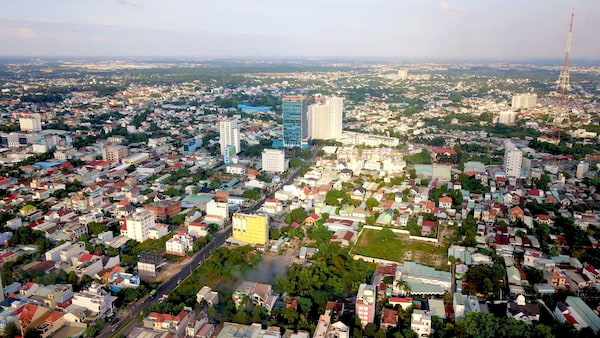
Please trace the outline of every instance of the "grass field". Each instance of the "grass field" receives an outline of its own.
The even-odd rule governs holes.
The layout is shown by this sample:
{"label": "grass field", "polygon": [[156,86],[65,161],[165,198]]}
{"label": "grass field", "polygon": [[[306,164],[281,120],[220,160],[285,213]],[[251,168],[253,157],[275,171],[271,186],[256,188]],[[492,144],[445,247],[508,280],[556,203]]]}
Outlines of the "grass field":
{"label": "grass field", "polygon": [[410,240],[407,235],[403,235],[397,234],[394,239],[386,240],[381,240],[378,235],[378,230],[365,229],[361,235],[353,249],[353,253],[365,256],[401,262],[408,260],[435,267],[442,270],[448,270],[447,259],[447,245],[441,244],[422,242],[414,240]]}

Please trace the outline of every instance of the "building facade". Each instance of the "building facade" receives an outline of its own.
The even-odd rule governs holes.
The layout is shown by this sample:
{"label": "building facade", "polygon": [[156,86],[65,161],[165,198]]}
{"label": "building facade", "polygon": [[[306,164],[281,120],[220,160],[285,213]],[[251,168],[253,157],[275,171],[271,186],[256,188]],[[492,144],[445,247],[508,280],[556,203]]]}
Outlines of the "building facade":
{"label": "building facade", "polygon": [[114,146],[110,146],[102,149],[102,157],[103,161],[111,161],[119,163],[128,155],[128,148],[125,146],[120,145],[116,145]]}
{"label": "building facade", "polygon": [[265,215],[245,214],[237,213],[232,216],[232,228],[233,238],[237,240],[251,244],[260,244],[265,245],[269,239],[269,217]]}
{"label": "building facade", "polygon": [[228,149],[228,146],[233,146],[235,155],[241,151],[240,144],[240,137],[238,124],[238,120],[235,118],[226,118],[219,122],[220,137],[220,141],[221,155],[225,155],[226,152],[231,150],[231,148]]}
{"label": "building facade", "polygon": [[41,116],[38,114],[23,114],[19,116],[20,129],[21,131],[30,132],[38,132],[42,130],[41,121]]}
{"label": "building facade", "polygon": [[511,107],[514,109],[523,109],[535,107],[537,103],[537,94],[533,93],[523,93],[525,94],[521,94],[513,95]]}
{"label": "building facade", "polygon": [[316,104],[310,105],[308,108],[308,116],[310,129],[309,134],[312,139],[319,139],[334,140],[339,139],[342,135],[343,104],[344,99],[340,97],[332,96],[327,98],[323,98]]}
{"label": "building facade", "polygon": [[282,106],[283,112],[283,143],[284,147],[302,147],[308,145],[308,120],[307,115],[308,109],[306,97],[299,95],[297,96],[287,96],[283,98]]}
{"label": "building facade", "polygon": [[278,173],[286,171],[288,168],[288,163],[285,158],[285,154],[284,150],[270,149],[264,149],[262,153],[262,167],[263,171],[268,172],[273,172]]}
{"label": "building facade", "polygon": [[121,230],[121,235],[122,235],[139,242],[142,242],[149,238],[149,233],[150,229],[155,227],[155,217],[153,212],[149,210],[142,209],[138,209],[135,213],[129,216],[128,218],[120,220]]}
{"label": "building facade", "polygon": [[357,295],[357,299],[355,307],[355,313],[359,318],[361,322],[361,326],[364,328],[367,324],[375,322],[374,321],[376,306],[376,287],[373,285],[361,284],[358,291]]}

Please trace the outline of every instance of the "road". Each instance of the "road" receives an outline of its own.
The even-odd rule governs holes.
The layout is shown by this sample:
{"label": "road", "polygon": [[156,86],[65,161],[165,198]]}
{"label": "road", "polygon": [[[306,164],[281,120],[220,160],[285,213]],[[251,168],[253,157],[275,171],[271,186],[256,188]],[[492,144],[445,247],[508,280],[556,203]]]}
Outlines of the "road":
{"label": "road", "polygon": [[[113,327],[120,332],[129,333],[138,324],[135,318],[138,314],[147,309],[154,303],[158,301],[162,296],[167,294],[177,287],[179,281],[182,281],[191,275],[192,271],[209,257],[212,251],[224,244],[225,240],[231,236],[231,226],[214,234],[213,240],[208,243],[194,255],[182,269],[158,287],[156,295],[152,298],[146,296],[140,299],[136,302],[128,305],[127,308],[118,314],[118,321],[112,324],[108,324],[99,332],[98,337],[109,337],[113,332]],[[134,319],[125,326],[121,328],[129,319]]]}

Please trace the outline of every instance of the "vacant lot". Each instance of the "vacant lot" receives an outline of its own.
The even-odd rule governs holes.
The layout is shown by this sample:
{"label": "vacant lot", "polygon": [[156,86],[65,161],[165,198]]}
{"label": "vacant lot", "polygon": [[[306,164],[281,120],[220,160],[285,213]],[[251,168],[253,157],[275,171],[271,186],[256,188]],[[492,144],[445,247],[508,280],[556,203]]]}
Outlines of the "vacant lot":
{"label": "vacant lot", "polygon": [[381,240],[378,230],[365,229],[362,234],[353,250],[355,254],[371,257],[401,262],[408,260],[435,267],[442,270],[448,270],[447,259],[447,243],[440,244],[423,242],[408,239],[408,235],[396,234],[394,239]]}

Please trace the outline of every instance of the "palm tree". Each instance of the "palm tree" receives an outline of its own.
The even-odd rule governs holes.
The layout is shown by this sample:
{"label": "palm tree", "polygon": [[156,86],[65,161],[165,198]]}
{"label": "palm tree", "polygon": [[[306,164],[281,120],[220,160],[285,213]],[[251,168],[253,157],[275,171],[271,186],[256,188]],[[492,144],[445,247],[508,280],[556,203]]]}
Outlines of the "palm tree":
{"label": "palm tree", "polygon": [[411,289],[407,282],[399,279],[396,283],[395,286],[399,289],[400,293],[404,295],[406,294],[410,294],[411,290]]}

